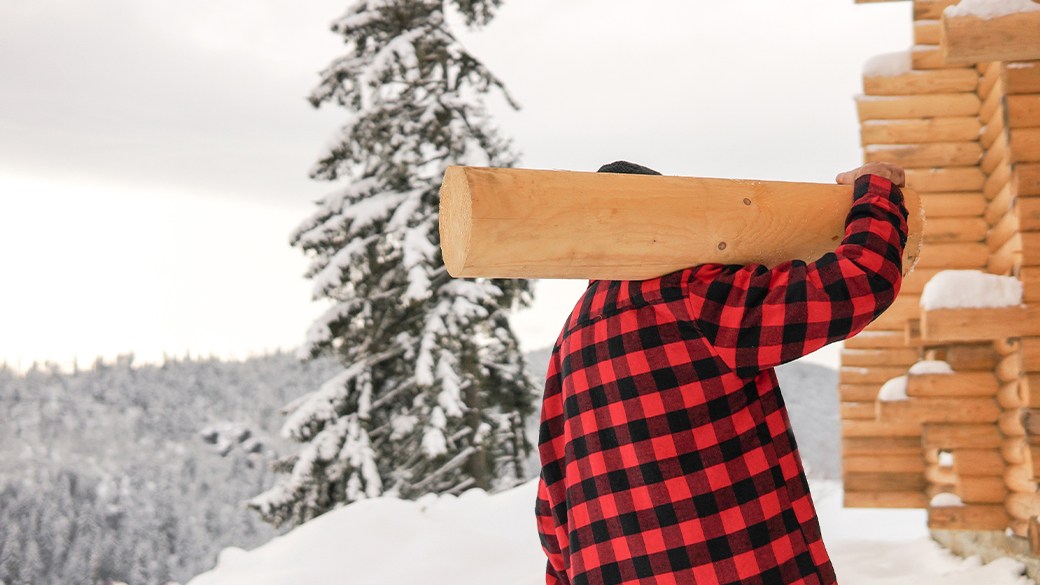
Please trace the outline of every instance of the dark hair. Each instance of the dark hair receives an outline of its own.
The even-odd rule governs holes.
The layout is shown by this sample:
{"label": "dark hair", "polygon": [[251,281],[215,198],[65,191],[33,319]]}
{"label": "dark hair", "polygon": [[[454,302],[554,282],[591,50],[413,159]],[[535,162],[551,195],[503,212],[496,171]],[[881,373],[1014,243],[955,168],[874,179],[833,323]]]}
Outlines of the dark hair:
{"label": "dark hair", "polygon": [[662,175],[661,173],[647,167],[626,161],[617,161],[612,163],[606,164],[599,168],[598,172],[625,174]]}

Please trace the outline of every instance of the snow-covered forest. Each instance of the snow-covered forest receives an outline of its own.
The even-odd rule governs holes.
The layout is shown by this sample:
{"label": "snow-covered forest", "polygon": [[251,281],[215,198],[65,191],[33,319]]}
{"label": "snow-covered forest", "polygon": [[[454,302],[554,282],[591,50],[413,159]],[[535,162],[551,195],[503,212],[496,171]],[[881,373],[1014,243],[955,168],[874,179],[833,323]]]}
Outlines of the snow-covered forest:
{"label": "snow-covered forest", "polygon": [[8,583],[91,585],[111,579],[135,585],[182,581],[211,565],[222,546],[253,547],[279,533],[241,504],[274,482],[268,463],[288,446],[279,434],[281,406],[332,373],[336,366],[327,359],[301,364],[290,355],[279,353],[237,362],[195,358],[172,358],[162,365],[135,365],[129,355],[112,362],[97,362],[72,374],[36,364],[24,376],[0,367],[0,557],[0,581]]}
{"label": "snow-covered forest", "polygon": [[[222,548],[252,549],[281,534],[243,504],[276,482],[268,465],[291,446],[279,433],[286,419],[279,409],[338,370],[336,363],[325,358],[303,363],[284,352],[237,362],[198,358],[172,358],[160,366],[135,364],[129,355],[111,363],[100,361],[71,374],[45,365],[35,365],[24,375],[0,367],[0,518],[0,581],[10,584],[29,583],[91,585],[108,580],[138,585],[180,582],[213,567]],[[814,477],[834,479],[839,464],[836,447],[837,400],[828,398],[835,371],[806,364],[792,364],[779,370],[784,381],[801,390],[791,396],[791,416],[808,448],[806,456]],[[545,370],[548,350],[526,354],[532,373]],[[525,480],[537,476],[537,459],[527,460]],[[532,422],[525,432],[531,441],[537,438],[537,424]]]}

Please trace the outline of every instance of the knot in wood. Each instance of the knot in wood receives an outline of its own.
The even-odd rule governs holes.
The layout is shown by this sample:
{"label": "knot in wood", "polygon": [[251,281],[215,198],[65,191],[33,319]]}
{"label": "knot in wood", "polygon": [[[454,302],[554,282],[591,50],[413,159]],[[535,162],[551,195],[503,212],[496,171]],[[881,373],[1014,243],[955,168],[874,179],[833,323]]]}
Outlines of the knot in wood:
{"label": "knot in wood", "polygon": [[724,242],[720,242],[718,245],[718,249],[720,250],[724,250],[727,246],[728,245]]}
{"label": "knot in wood", "polygon": [[749,198],[744,198],[743,201],[744,204],[748,206],[750,206],[752,202]]}

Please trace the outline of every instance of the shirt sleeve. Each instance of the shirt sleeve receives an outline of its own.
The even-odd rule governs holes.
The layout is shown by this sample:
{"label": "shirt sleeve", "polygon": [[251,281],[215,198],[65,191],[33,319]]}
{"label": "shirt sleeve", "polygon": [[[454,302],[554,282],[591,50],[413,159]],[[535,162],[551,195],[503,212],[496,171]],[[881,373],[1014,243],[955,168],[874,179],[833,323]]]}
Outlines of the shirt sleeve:
{"label": "shirt sleeve", "polygon": [[538,482],[538,491],[536,499],[536,510],[537,528],[542,548],[547,557],[546,570],[546,585],[561,585],[567,581],[559,577],[563,571],[563,564],[562,553],[555,534],[555,524],[553,520],[545,482],[541,477]]}
{"label": "shirt sleeve", "polygon": [[907,213],[901,190],[889,180],[876,175],[863,175],[855,181],[852,207],[846,219],[844,238],[836,250],[811,263],[800,260],[788,261],[770,269],[761,264],[741,265],[704,264],[687,269],[683,275],[687,305],[691,318],[727,365],[741,376],[751,377],[761,371],[801,357],[829,343],[853,336],[864,328],[892,304],[900,289],[902,277],[902,258],[907,236]]}

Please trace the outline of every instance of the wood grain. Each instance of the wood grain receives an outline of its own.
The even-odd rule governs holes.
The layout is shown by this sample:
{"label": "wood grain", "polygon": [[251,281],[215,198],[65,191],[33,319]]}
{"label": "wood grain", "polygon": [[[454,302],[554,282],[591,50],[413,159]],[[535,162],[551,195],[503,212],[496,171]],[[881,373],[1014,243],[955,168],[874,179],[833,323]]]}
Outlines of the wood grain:
{"label": "wood grain", "polygon": [[[835,249],[844,235],[844,223],[852,204],[852,187],[825,184],[470,167],[449,167],[441,189],[440,228],[442,251],[449,274],[458,277],[524,278],[570,278],[616,280],[644,280],[702,263],[745,264],[760,263],[771,267],[791,259],[814,260]],[[903,264],[909,272],[919,252],[924,220],[919,196],[911,189],[904,189],[910,232]]]}

